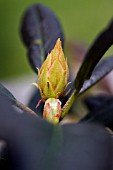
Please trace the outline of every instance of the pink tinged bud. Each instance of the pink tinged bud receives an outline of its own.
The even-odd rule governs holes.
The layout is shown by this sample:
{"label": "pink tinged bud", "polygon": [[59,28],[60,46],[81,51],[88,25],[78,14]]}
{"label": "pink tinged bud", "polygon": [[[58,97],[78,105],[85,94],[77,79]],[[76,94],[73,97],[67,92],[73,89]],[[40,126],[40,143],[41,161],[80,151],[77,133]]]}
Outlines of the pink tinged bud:
{"label": "pink tinged bud", "polygon": [[44,107],[43,113],[43,117],[50,122],[54,124],[58,124],[59,122],[59,121],[61,114],[61,103],[59,99],[51,98],[50,98],[46,100]]}
{"label": "pink tinged bud", "polygon": [[38,81],[37,85],[40,91],[42,98],[45,100],[49,98],[58,98],[63,95],[64,92],[66,87],[67,87],[68,82],[69,72],[68,68],[67,61],[64,56],[60,39],[58,39],[54,48],[51,52],[47,57],[43,64],[42,65],[39,71],[38,76]]}

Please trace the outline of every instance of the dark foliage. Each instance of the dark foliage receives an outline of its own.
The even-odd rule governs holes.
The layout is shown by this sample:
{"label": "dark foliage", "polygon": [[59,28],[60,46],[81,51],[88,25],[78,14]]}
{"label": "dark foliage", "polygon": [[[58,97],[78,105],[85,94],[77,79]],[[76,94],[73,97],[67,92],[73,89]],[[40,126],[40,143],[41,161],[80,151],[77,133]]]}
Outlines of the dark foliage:
{"label": "dark foliage", "polygon": [[96,96],[87,96],[84,100],[84,101],[86,105],[90,111],[93,111],[97,109],[103,105],[109,98],[112,98],[110,96],[104,95],[98,95]]}
{"label": "dark foliage", "polygon": [[92,122],[101,124],[105,126],[106,127],[108,127],[113,130],[113,96],[108,97],[107,95],[107,97],[103,96],[104,97],[100,96],[102,97],[98,96],[100,97],[92,98],[94,97],[87,99],[87,104],[91,109],[92,111],[89,113],[88,113],[86,117],[81,120],[82,121],[86,122],[87,123],[92,123]]}
{"label": "dark foliage", "polygon": [[113,55],[112,57],[108,57],[99,62],[92,73],[92,74],[89,80],[85,81],[83,86],[80,91],[79,95],[80,95],[84,92],[90,88],[94,85],[104,77],[112,70],[113,70]]}
{"label": "dark foliage", "polygon": [[[8,149],[8,154],[10,157],[10,163],[8,169],[21,170],[43,170],[47,169],[52,170],[57,170],[57,169],[61,170],[65,169],[66,170],[76,170],[74,169],[81,170],[112,170],[112,138],[105,129],[97,125],[84,124],[80,124],[76,125],[75,124],[59,126],[55,126],[44,121],[32,115],[24,113],[20,114],[16,111],[11,108],[11,104],[6,97],[0,96],[0,138],[6,141]],[[5,168],[2,166],[2,170]]]}
{"label": "dark foliage", "polygon": [[95,41],[90,48],[86,54],[85,58],[83,62],[75,80],[75,89],[76,87],[77,91],[79,91],[83,85],[84,81],[89,79],[96,65],[102,57],[104,54],[109,48],[113,43],[113,20],[112,20],[108,27],[97,37]]}
{"label": "dark foliage", "polygon": [[58,19],[54,13],[48,8],[45,6],[41,4],[39,4],[37,5],[31,6],[25,13],[22,20],[21,32],[21,36],[25,45],[26,45],[28,52],[28,58],[33,69],[37,72],[37,67],[40,68],[40,67],[47,55],[53,48],[57,40],[59,37],[64,45],[64,39],[63,32]]}

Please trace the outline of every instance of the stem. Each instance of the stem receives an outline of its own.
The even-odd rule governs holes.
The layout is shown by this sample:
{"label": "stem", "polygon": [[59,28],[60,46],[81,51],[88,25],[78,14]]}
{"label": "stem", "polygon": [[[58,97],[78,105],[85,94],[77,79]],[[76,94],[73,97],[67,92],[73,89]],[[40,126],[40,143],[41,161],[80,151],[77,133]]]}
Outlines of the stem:
{"label": "stem", "polygon": [[27,113],[34,115],[38,117],[38,115],[32,110],[23,104],[18,101],[16,101],[16,106],[19,107],[19,108]]}

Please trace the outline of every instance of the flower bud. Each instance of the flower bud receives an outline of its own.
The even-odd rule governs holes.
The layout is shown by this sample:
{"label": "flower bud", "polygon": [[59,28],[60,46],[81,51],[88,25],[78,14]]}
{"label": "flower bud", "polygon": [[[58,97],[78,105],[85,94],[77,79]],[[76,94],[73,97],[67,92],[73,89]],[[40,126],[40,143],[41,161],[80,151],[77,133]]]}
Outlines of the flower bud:
{"label": "flower bud", "polygon": [[52,123],[57,124],[59,123],[59,119],[61,115],[61,103],[59,99],[51,98],[50,98],[46,100],[44,107],[43,113],[43,117],[47,120]]}
{"label": "flower bud", "polygon": [[58,98],[63,95],[63,94],[68,83],[69,72],[68,68],[67,61],[64,56],[64,54],[62,48],[60,39],[58,39],[54,48],[51,52],[47,57],[43,64],[42,65],[39,71],[38,76],[38,83],[37,85],[40,91],[42,98],[45,100],[49,98]]}

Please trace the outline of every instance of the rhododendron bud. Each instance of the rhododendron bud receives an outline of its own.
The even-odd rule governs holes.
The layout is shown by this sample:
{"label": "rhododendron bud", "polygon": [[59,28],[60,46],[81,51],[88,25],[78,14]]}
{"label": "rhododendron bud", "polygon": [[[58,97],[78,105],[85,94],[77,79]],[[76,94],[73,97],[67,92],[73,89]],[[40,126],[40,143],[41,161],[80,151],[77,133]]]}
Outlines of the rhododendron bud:
{"label": "rhododendron bud", "polygon": [[68,68],[67,61],[64,56],[60,39],[58,39],[53,50],[52,50],[50,54],[49,53],[46,59],[42,65],[38,73],[38,83],[33,83],[39,88],[42,98],[45,100],[49,98],[58,98],[63,95],[64,92],[67,86],[68,82],[69,72]]}
{"label": "rhododendron bud", "polygon": [[51,98],[50,98],[46,100],[44,107],[43,113],[43,117],[47,120],[52,123],[57,124],[59,123],[59,121],[61,114],[61,103],[59,99]]}

